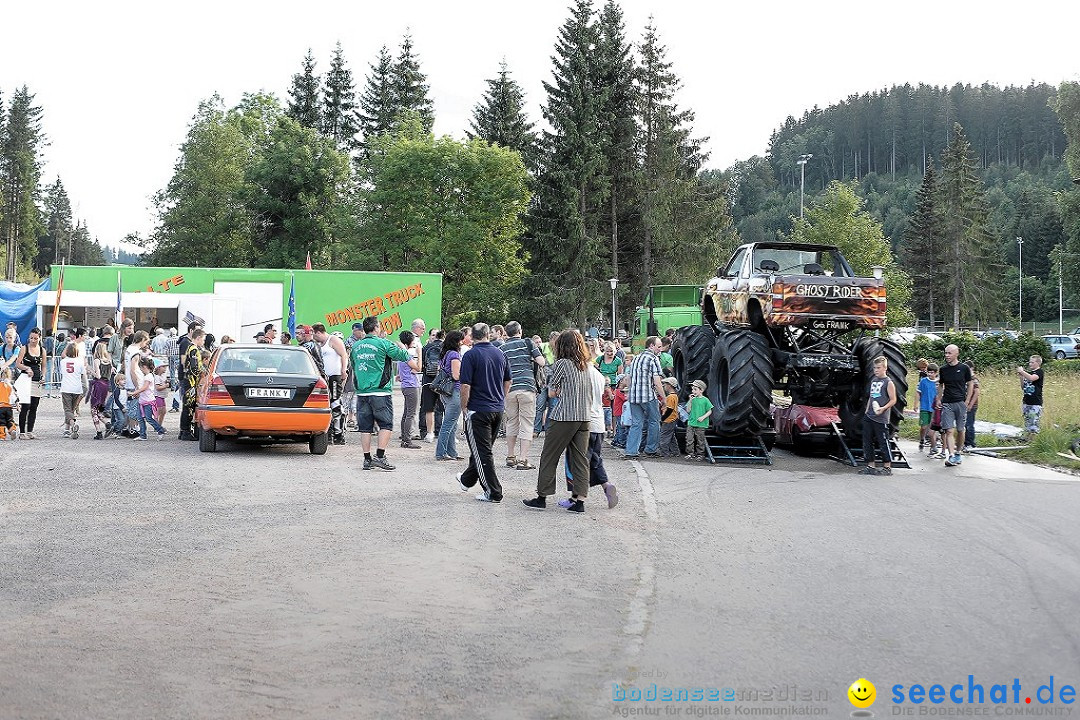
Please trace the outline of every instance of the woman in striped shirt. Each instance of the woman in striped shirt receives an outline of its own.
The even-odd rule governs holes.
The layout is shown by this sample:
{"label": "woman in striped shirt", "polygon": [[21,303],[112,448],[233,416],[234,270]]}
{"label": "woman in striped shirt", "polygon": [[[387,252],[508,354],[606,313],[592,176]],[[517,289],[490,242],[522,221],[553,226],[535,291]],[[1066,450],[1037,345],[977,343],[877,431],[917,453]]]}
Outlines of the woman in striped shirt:
{"label": "woman in striped shirt", "polygon": [[591,393],[592,389],[588,369],[593,360],[582,336],[577,330],[570,329],[562,332],[555,341],[553,352],[555,360],[548,383],[548,396],[560,399],[551,414],[540,462],[536,498],[522,501],[528,508],[541,510],[546,508],[546,498],[556,492],[556,470],[563,454],[568,448],[574,488],[571,505],[566,509],[582,514],[589,484],[589,468],[588,449],[590,430]]}

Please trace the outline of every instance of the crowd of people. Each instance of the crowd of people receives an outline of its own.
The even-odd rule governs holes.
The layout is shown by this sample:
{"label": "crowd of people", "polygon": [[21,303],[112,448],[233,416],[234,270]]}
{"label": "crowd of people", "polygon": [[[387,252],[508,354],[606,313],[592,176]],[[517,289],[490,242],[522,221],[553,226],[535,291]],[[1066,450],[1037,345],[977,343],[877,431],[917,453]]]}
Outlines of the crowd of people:
{"label": "crowd of people", "polygon": [[[307,349],[329,388],[331,406],[330,441],[343,446],[349,430],[359,433],[364,456],[363,469],[395,470],[385,455],[394,433],[395,416],[392,397],[396,380],[404,401],[398,429],[401,449],[418,450],[428,443],[437,462],[469,462],[455,477],[462,491],[480,486],[479,500],[498,504],[503,497],[493,453],[498,439],[505,436],[507,469],[538,470],[537,497],[524,501],[529,508],[542,509],[556,490],[557,467],[564,465],[569,495],[560,506],[582,513],[590,487],[601,486],[611,508],[619,498],[605,471],[601,452],[606,440],[628,459],[680,456],[675,430],[679,421],[686,423],[686,460],[702,459],[706,453],[705,436],[713,409],[704,380],[694,380],[682,404],[679,383],[672,375],[671,335],[648,337],[638,357],[626,352],[620,343],[587,338],[575,329],[525,337],[519,322],[490,326],[482,322],[456,330],[428,329],[422,318],[390,340],[376,316],[354,324],[348,338],[319,324],[297,326],[295,339],[269,324],[253,338],[259,343],[297,344]],[[0,349],[0,431],[9,439],[34,439],[39,399],[57,389],[64,408],[63,438],[79,438],[81,409],[87,406],[97,439],[120,437],[147,440],[149,428],[162,440],[168,399],[179,414],[179,440],[194,441],[196,392],[216,340],[195,323],[180,337],[174,329],[135,330],[131,319],[114,328],[111,323],[98,331],[80,328],[53,337],[33,328],[24,346],[9,326]],[[960,363],[957,345],[948,345],[941,365],[918,359],[919,450],[953,468],[974,445],[974,424],[981,390],[972,362]],[[892,474],[887,425],[898,399],[885,357],[877,357],[868,387],[862,431],[866,475]],[[1027,432],[1038,433],[1042,407],[1043,358],[1033,354],[1027,368],[1016,368],[1023,390],[1022,411]],[[14,380],[25,372],[29,380],[29,397],[18,398]],[[532,441],[545,436],[538,467],[529,459]],[[458,454],[458,435],[465,437],[470,455]]]}

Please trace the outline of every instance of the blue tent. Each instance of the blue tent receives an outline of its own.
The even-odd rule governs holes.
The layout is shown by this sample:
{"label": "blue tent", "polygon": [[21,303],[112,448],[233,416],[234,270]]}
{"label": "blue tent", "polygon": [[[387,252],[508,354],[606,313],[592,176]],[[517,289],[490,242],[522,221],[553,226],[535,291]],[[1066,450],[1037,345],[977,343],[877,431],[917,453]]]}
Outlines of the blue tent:
{"label": "blue tent", "polygon": [[26,342],[31,328],[35,327],[37,314],[37,293],[42,290],[50,290],[51,278],[47,278],[40,283],[32,286],[20,283],[0,282],[0,334],[6,327],[8,322],[12,321],[16,323],[21,342]]}

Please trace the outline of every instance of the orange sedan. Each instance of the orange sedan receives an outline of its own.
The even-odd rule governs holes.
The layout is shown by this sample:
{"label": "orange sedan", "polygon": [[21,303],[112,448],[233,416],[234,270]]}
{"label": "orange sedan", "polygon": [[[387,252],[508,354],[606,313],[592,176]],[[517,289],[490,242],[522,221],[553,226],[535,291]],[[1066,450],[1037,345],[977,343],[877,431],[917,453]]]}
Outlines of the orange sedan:
{"label": "orange sedan", "polygon": [[219,436],[244,437],[273,442],[307,442],[312,454],[325,454],[328,444],[331,415],[328,388],[307,350],[297,346],[261,344],[228,344],[215,350],[210,360],[208,371],[198,387],[196,420],[199,430],[199,447],[202,452],[215,452]]}

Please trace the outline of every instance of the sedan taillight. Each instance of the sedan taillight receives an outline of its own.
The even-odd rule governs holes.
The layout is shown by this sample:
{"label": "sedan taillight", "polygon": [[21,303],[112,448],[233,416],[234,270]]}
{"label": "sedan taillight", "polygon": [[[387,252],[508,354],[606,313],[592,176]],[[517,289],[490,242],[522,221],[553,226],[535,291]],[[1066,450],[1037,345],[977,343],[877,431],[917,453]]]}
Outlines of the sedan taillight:
{"label": "sedan taillight", "polygon": [[328,386],[324,380],[321,377],[316,383],[310,394],[312,396],[329,396],[329,391]]}
{"label": "sedan taillight", "polygon": [[207,400],[222,400],[231,401],[231,397],[220,376],[215,374],[211,379],[210,383],[207,390]]}

